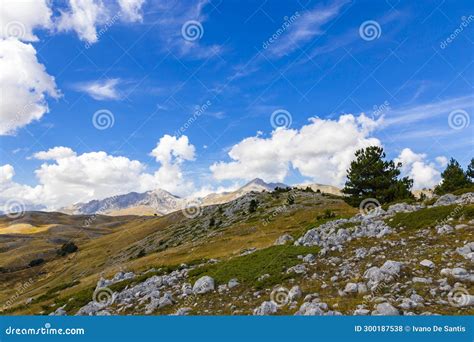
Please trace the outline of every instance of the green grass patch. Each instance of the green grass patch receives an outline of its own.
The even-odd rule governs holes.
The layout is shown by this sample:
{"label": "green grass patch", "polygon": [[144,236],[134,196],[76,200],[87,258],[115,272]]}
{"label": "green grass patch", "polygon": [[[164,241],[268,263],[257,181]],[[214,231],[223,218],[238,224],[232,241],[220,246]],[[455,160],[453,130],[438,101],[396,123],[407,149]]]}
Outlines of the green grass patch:
{"label": "green grass patch", "polygon": [[471,187],[459,189],[453,192],[453,194],[458,196],[466,193],[473,192],[474,192],[474,186],[471,186]]}
{"label": "green grass patch", "polygon": [[56,305],[55,309],[66,305],[64,309],[68,314],[75,314],[79,309],[87,304],[91,301],[93,301],[93,296],[95,288],[87,288],[78,292],[73,295],[63,298],[58,299],[55,301]]}
{"label": "green grass patch", "polygon": [[33,300],[33,303],[37,303],[45,301],[55,297],[58,294],[56,293],[69,288],[77,285],[81,282],[79,281],[72,281],[74,282],[65,283],[61,284],[50,289],[47,292]]}
{"label": "green grass patch", "polygon": [[468,205],[464,206],[458,205],[452,205],[448,206],[442,206],[422,209],[418,211],[409,213],[399,213],[394,216],[392,220],[388,219],[386,221],[387,224],[392,227],[405,227],[408,229],[415,229],[413,230],[429,227],[433,227],[439,224],[443,224],[444,222],[449,223],[448,219],[451,218],[457,220],[461,218],[468,220],[474,218],[474,205]]}
{"label": "green grass patch", "polygon": [[[236,257],[220,262],[216,264],[208,265],[189,271],[190,280],[195,280],[202,276],[207,275],[213,277],[218,284],[222,284],[226,283],[233,278],[237,278],[240,283],[253,286],[259,289],[277,284],[288,278],[296,276],[293,274],[287,274],[285,270],[301,262],[296,256],[311,253],[315,254],[319,251],[319,247],[312,247],[294,246],[274,246],[260,250],[248,255]],[[265,274],[271,276],[261,281],[256,279]]]}

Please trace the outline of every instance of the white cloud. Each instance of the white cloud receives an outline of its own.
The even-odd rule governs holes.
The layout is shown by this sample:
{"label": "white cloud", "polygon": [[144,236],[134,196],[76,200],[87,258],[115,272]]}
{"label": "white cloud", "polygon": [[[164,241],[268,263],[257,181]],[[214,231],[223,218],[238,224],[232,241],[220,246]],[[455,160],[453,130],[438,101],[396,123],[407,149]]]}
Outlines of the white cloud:
{"label": "white cloud", "polygon": [[161,165],[154,173],[146,173],[146,164],[121,156],[112,156],[103,151],[78,154],[68,147],[58,146],[45,151],[40,151],[34,154],[34,158],[47,161],[34,171],[39,184],[33,187],[14,182],[14,168],[8,164],[0,166],[0,205],[12,198],[19,199],[29,206],[41,205],[53,210],[79,202],[86,202],[92,200],[135,191],[143,192],[157,188],[163,189],[178,195],[188,195],[194,191],[193,183],[184,179],[182,165],[184,161],[194,159],[194,146],[190,144],[186,136],[182,136],[178,139],[165,134],[160,140],[156,147],[151,153]]}
{"label": "white cloud", "polygon": [[93,98],[97,100],[104,100],[119,99],[119,92],[116,88],[120,80],[115,78],[116,79],[109,79],[100,81],[96,81],[80,84],[77,87],[78,90],[86,93]]}
{"label": "white cloud", "polygon": [[74,157],[77,155],[76,154],[71,148],[60,146],[49,149],[48,151],[42,151],[38,152],[33,155],[34,158],[40,160],[56,160],[65,158],[70,157]]}
{"label": "white cloud", "polygon": [[140,22],[143,20],[142,13],[142,7],[146,0],[118,0],[118,2],[98,0],[69,0],[69,5],[67,10],[61,10],[61,15],[57,18],[56,23],[58,31],[75,31],[80,39],[87,42],[89,45],[97,42],[102,32],[97,30],[98,25],[104,25],[104,30],[120,19],[125,22]]}
{"label": "white cloud", "polygon": [[13,201],[23,204],[27,208],[33,209],[35,207],[34,203],[40,203],[41,197],[40,190],[39,186],[35,187],[31,187],[26,185],[22,185],[14,182],[13,178],[15,175],[15,171],[12,165],[8,164],[0,166],[0,212],[8,211],[8,208],[4,207],[5,203],[10,200],[15,200]]}
{"label": "white cloud", "polygon": [[32,45],[23,43],[18,40],[13,38],[0,40],[0,84],[2,85],[0,115],[0,135],[13,134],[17,129],[26,125],[35,120],[39,120],[44,114],[48,112],[48,106],[46,102],[46,96],[48,95],[54,98],[59,97],[54,78],[47,73],[43,64],[39,63],[36,56],[36,51]]}
{"label": "white cloud", "polygon": [[182,162],[187,161],[194,160],[195,156],[195,147],[189,143],[188,137],[184,135],[177,139],[176,137],[168,135],[164,135],[150,154],[161,164],[160,168],[152,175],[144,175],[141,180],[144,188],[153,188],[160,187],[168,191],[179,195],[188,194],[194,190],[194,186],[192,182],[185,180],[182,170]]}
{"label": "white cloud", "polygon": [[145,0],[118,0],[119,5],[123,14],[125,15],[125,19],[128,21],[132,22],[141,21],[143,20],[142,13],[141,14],[142,7],[145,2]]}
{"label": "white cloud", "polygon": [[11,164],[5,164],[7,165],[0,166],[0,184],[4,184],[10,182],[15,174],[13,166],[9,165]]}
{"label": "white cloud", "polygon": [[12,198],[18,199],[29,205],[43,205],[51,211],[78,202],[82,202],[111,196],[136,190],[140,186],[139,181],[145,166],[139,162],[123,157],[116,157],[108,155],[104,152],[92,152],[58,159],[51,163],[44,163],[35,172],[39,184],[33,187],[16,183],[12,181],[3,184],[0,194],[0,202]]}
{"label": "white cloud", "polygon": [[76,32],[81,40],[83,40],[89,43],[94,43],[98,40],[96,28],[97,24],[106,20],[107,16],[107,10],[101,0],[69,0],[69,9],[66,11],[62,11],[57,23],[57,27],[59,31],[68,31],[72,30]]}
{"label": "white cloud", "polygon": [[324,25],[337,16],[342,8],[347,2],[337,0],[326,6],[317,6],[310,10],[301,13],[300,17],[289,27],[287,33],[280,37],[276,43],[270,46],[270,53],[276,57],[280,57],[289,54],[304,44],[310,41],[315,37],[324,34],[322,27]]}
{"label": "white cloud", "polygon": [[[384,121],[384,126],[401,125],[405,125],[426,120],[437,117],[437,116],[446,115],[446,120],[450,112],[454,110],[472,108],[474,104],[474,96],[471,95],[466,96],[451,98],[429,103],[414,105],[416,106],[407,107],[389,111],[385,116]],[[446,130],[450,130],[447,127]]]}
{"label": "white cloud", "polygon": [[363,115],[356,117],[350,114],[341,116],[338,121],[315,118],[311,119],[309,124],[304,126],[300,130],[280,128],[272,132],[271,138],[255,137],[246,138],[232,147],[229,153],[230,162],[219,162],[211,165],[210,169],[217,180],[234,179],[250,180],[259,177],[267,181],[277,181],[282,182],[289,173],[291,167],[297,170],[302,176],[310,178],[315,182],[339,186],[343,183],[347,170],[356,150],[371,145],[381,145],[379,140],[369,136],[377,123]]}
{"label": "white cloud", "polygon": [[12,0],[2,0],[0,7],[0,38],[7,38],[11,37],[26,41],[36,41],[39,39],[34,35],[33,30],[39,28],[51,28],[52,23],[51,20],[52,11],[47,0],[24,1]]}
{"label": "white cloud", "polygon": [[157,145],[150,154],[150,155],[155,157],[157,162],[160,162],[161,164],[180,163],[184,160],[193,160],[195,156],[195,147],[189,143],[188,137],[184,135],[178,138],[168,135],[164,135],[157,144]]}
{"label": "white cloud", "polygon": [[215,186],[209,185],[207,184],[196,190],[192,195],[192,197],[197,198],[202,198],[210,194],[219,194],[227,192],[232,192],[238,190],[242,185],[242,184],[238,182],[234,182],[229,186]]}
{"label": "white cloud", "polygon": [[448,158],[444,156],[439,156],[435,158],[436,162],[438,163],[440,167],[445,168],[447,166],[448,162]]}
{"label": "white cloud", "polygon": [[[435,164],[428,162],[426,154],[418,154],[414,152],[409,148],[405,148],[395,160],[395,162],[402,162],[402,175],[410,177],[414,181],[413,188],[414,189],[432,188],[440,182],[440,172],[435,168]],[[446,157],[437,157],[441,159]]]}

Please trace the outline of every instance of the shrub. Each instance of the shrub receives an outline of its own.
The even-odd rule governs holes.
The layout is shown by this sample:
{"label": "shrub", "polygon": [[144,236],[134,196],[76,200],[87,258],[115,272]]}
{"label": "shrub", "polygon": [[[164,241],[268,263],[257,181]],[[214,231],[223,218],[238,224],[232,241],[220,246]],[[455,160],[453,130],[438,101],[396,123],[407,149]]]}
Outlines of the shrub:
{"label": "shrub", "polygon": [[79,249],[78,248],[74,243],[75,242],[69,242],[64,244],[63,244],[61,248],[58,251],[57,249],[57,254],[60,256],[64,256],[75,252]]}
{"label": "shrub", "polygon": [[320,220],[326,219],[330,219],[336,217],[336,214],[329,209],[326,209],[322,215],[317,215],[316,219],[319,221]]}
{"label": "shrub", "polygon": [[44,263],[45,261],[44,259],[40,258],[36,259],[34,259],[29,263],[29,267],[33,267],[38,266]]}

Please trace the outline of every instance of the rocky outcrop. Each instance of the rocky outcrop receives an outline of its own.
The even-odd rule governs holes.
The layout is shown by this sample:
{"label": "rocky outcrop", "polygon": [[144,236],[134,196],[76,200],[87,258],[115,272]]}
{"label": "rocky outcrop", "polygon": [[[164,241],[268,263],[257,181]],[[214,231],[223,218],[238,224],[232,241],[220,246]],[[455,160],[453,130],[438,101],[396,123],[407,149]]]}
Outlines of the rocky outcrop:
{"label": "rocky outcrop", "polygon": [[203,294],[214,290],[215,285],[214,284],[214,279],[211,277],[207,276],[203,276],[196,281],[193,287],[193,293],[198,294]]}

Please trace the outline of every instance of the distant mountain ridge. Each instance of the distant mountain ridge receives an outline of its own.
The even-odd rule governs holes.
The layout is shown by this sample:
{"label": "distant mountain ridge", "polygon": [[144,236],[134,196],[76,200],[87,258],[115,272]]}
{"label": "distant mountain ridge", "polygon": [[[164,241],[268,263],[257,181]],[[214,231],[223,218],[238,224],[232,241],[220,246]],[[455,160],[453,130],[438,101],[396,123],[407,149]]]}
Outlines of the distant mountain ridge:
{"label": "distant mountain ridge", "polygon": [[[69,214],[85,214],[89,215],[96,214],[100,214],[113,216],[124,215],[163,215],[180,210],[185,207],[189,199],[179,197],[161,189],[157,189],[142,193],[132,192],[125,194],[110,197],[100,200],[95,200],[85,203],[78,203],[70,207],[61,209],[60,211]],[[227,203],[243,196],[248,193],[253,192],[273,191],[277,188],[285,188],[290,187],[283,183],[267,183],[263,180],[259,178],[255,178],[237,190],[229,192],[213,193],[197,200],[204,206]],[[294,187],[301,188],[311,187],[314,191],[318,191],[337,195],[341,194],[340,189],[329,185],[311,184],[302,184]]]}
{"label": "distant mountain ridge", "polygon": [[261,192],[265,191],[269,192],[273,191],[277,188],[285,188],[289,186],[282,183],[267,183],[260,178],[256,178],[251,181],[240,188],[236,190],[231,192],[215,193],[205,196],[202,200],[203,205],[209,205],[226,203],[236,199],[243,196],[248,193],[253,192]]}
{"label": "distant mountain ridge", "polygon": [[320,191],[320,192],[339,196],[343,196],[342,190],[337,187],[329,185],[317,184],[318,183],[313,183],[311,184],[303,184],[295,185],[296,188],[301,189],[311,188],[314,192]]}
{"label": "distant mountain ridge", "polygon": [[60,211],[70,214],[101,214],[114,216],[121,215],[164,215],[182,208],[186,200],[161,189],[157,189],[141,193],[133,192],[125,194],[109,197],[102,200],[95,200],[85,203],[78,203],[68,208],[64,208]]}

